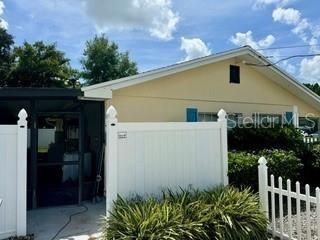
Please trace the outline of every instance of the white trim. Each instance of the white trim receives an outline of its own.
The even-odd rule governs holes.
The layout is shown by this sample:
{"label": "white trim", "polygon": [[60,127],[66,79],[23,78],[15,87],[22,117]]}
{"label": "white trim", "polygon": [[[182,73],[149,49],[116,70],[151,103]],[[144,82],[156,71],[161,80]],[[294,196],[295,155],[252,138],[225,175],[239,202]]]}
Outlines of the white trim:
{"label": "white trim", "polygon": [[225,60],[231,58],[243,55],[250,52],[248,47],[244,47],[225,52],[208,56],[177,64],[176,64],[161,68],[145,72],[135,75],[106,82],[101,83],[86,87],[82,88],[84,92],[92,90],[99,88],[107,87],[109,89],[114,90],[134,85],[158,78],[166,76],[183,71],[188,70],[212,63]]}
{"label": "white trim", "polygon": [[78,97],[78,100],[83,101],[104,101],[104,99],[100,98],[85,97]]}
{"label": "white trim", "polygon": [[320,108],[320,97],[302,84],[292,76],[287,73],[271,62],[262,55],[249,46],[239,48],[217,54],[212,55],[173,65],[142,73],[132,76],[97,84],[82,88],[84,92],[85,97],[99,98],[108,99],[112,98],[112,90],[115,90],[131,86],[170,75],[202,66],[229,59],[236,57],[248,55],[256,60],[260,64],[269,64],[268,69],[280,76],[283,80],[283,85],[276,81],[275,82],[293,93],[294,95],[307,97],[306,101],[310,103],[317,108]]}
{"label": "white trim", "polygon": [[293,108],[293,124],[297,129],[299,126],[299,115],[298,106],[294,105]]}

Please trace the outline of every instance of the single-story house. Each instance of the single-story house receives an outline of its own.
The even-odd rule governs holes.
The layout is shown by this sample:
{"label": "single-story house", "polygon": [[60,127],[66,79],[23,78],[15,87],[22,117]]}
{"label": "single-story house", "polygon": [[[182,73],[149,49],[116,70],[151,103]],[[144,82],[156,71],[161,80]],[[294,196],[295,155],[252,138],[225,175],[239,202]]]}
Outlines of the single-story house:
{"label": "single-story house", "polygon": [[99,193],[95,185],[96,177],[100,168],[103,154],[102,149],[105,141],[104,114],[105,111],[103,101],[99,101],[87,100],[83,98],[84,93],[79,89],[26,88],[0,88],[0,125],[15,125],[17,122],[17,116],[20,110],[24,107],[28,115],[27,176],[27,204],[29,209],[41,207],[81,203],[84,200],[94,198],[97,193],[103,195],[103,186]]}
{"label": "single-story house", "polygon": [[194,121],[211,121],[216,119],[216,114],[221,107],[226,110],[230,119],[235,122],[251,120],[255,122],[259,121],[290,122],[296,125],[312,127],[312,131],[319,131],[320,105],[320,97],[306,87],[292,76],[277,66],[273,64],[264,56],[250,47],[246,46],[240,48],[180,63],[135,75],[82,88],[85,98],[104,99],[106,107],[112,105],[117,109],[119,120],[123,122]]}
{"label": "single-story house", "polygon": [[[261,117],[276,122],[290,121],[296,125],[305,125],[311,123],[310,119],[314,120],[313,132],[319,130],[320,106],[320,98],[287,73],[271,63],[262,55],[248,46],[237,49],[173,65],[128,77],[78,89],[0,88],[0,112],[0,124],[16,124],[18,112],[23,108],[28,112],[28,164],[27,199],[29,209],[38,207],[77,203],[85,199],[92,199],[99,190],[95,183],[103,160],[105,137],[105,109],[112,105],[117,109],[119,122],[172,122],[195,121],[215,121],[219,110],[225,109],[229,117],[237,122],[243,121],[247,117],[259,122]],[[103,186],[100,185],[100,194],[103,194]]]}

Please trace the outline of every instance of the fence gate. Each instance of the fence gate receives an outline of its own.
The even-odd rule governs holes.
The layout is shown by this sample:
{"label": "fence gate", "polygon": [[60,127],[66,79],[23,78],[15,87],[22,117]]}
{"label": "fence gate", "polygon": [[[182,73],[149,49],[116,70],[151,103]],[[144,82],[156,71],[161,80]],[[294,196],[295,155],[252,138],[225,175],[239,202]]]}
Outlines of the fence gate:
{"label": "fence gate", "polygon": [[267,163],[266,159],[263,157],[259,159],[259,196],[262,210],[264,211],[270,223],[268,229],[271,234],[282,239],[297,240],[304,239],[308,240],[315,239],[320,239],[320,188],[315,188],[315,196],[311,196],[309,184],[306,184],[302,190],[298,181],[293,186],[289,179],[284,182],[280,176],[276,181],[273,175],[270,175],[270,185],[268,182],[268,170],[266,165]]}
{"label": "fence gate", "polygon": [[228,185],[228,179],[227,175],[228,167],[227,138],[227,125],[226,114],[224,110],[220,110],[218,114],[219,118],[217,122],[187,122],[137,123],[118,123],[116,116],[118,114],[112,106],[107,110],[106,127],[107,138],[106,157],[107,163],[105,163],[107,200],[107,212],[111,209],[112,202],[116,199],[118,194],[125,198],[137,194],[141,196],[147,196],[161,194],[162,190],[193,187],[194,188],[205,188],[216,185]]}
{"label": "fence gate", "polygon": [[2,199],[2,204],[0,204],[0,239],[5,239],[11,236],[19,235],[20,236],[26,235],[26,188],[27,180],[26,176],[27,158],[27,120],[26,122],[27,114],[23,108],[18,115],[19,119],[17,125],[0,125],[0,203]]}

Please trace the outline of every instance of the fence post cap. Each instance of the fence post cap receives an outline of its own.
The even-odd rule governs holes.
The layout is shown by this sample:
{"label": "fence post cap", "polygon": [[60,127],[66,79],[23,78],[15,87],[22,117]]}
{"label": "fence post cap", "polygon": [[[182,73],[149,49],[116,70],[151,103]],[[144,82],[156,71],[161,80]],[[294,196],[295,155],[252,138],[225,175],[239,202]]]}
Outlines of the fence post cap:
{"label": "fence post cap", "polygon": [[106,115],[107,118],[116,118],[117,114],[117,112],[115,108],[113,108],[115,107],[111,105],[107,110]]}
{"label": "fence post cap", "polygon": [[266,165],[267,163],[267,159],[266,161],[265,157],[261,157],[258,161],[259,164],[262,165]]}
{"label": "fence post cap", "polygon": [[25,109],[23,107],[23,110],[22,108],[18,114],[19,120],[27,120],[25,119],[29,116],[28,115]]}
{"label": "fence post cap", "polygon": [[226,115],[227,115],[225,110],[224,109],[220,109],[222,110],[219,110],[218,114],[217,114],[220,121],[222,120],[226,120]]}

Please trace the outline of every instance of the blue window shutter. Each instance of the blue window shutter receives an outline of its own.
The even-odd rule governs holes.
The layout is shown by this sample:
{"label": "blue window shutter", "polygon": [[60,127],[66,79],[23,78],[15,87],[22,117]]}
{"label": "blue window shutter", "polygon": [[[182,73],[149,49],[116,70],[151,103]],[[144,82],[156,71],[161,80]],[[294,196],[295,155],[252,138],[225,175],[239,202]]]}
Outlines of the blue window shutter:
{"label": "blue window shutter", "polygon": [[286,123],[289,124],[293,124],[293,112],[286,112],[285,116],[286,120]]}
{"label": "blue window shutter", "polygon": [[186,111],[187,117],[186,115],[187,121],[188,122],[197,122],[198,120],[198,112],[197,108],[187,108]]}

